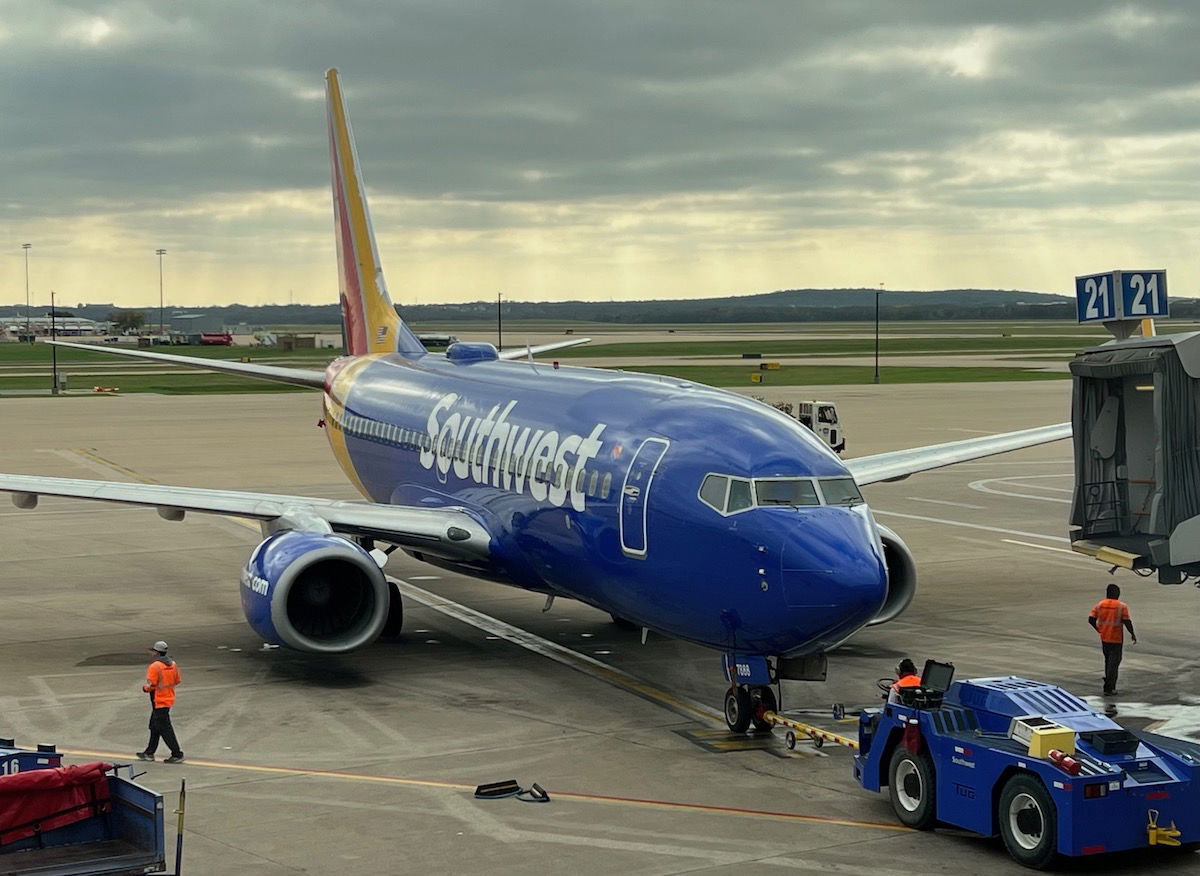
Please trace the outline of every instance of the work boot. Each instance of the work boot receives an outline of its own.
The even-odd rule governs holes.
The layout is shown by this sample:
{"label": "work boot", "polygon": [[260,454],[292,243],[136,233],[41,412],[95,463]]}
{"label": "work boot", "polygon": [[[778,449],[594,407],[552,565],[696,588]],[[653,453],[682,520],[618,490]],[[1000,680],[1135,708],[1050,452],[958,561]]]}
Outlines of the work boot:
{"label": "work boot", "polygon": [[154,754],[144,751],[139,751],[136,755],[139,760],[144,761],[154,761],[155,759]]}
{"label": "work boot", "polygon": [[176,763],[180,763],[184,761],[184,756],[182,752],[178,754],[173,754],[166,758],[165,757],[163,762],[172,764]]}

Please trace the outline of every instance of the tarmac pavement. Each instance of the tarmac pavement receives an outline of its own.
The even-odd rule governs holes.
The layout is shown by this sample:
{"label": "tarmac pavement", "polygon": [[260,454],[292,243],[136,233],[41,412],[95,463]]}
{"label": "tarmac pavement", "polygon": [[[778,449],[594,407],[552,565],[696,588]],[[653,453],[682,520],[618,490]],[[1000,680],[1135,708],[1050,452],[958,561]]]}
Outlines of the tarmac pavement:
{"label": "tarmac pavement", "polygon": [[[185,868],[203,874],[529,873],[741,873],[747,870],[878,875],[1021,872],[996,841],[949,831],[921,834],[899,829],[885,798],[856,788],[846,750],[785,749],[780,734],[723,750],[719,654],[651,634],[645,645],[592,608],[560,600],[545,614],[541,597],[444,572],[395,553],[388,569],[407,594],[403,640],[330,659],[265,648],[241,618],[237,572],[261,536],[245,523],[195,514],[176,524],[149,511],[46,498],[34,512],[0,505],[0,733],[24,743],[55,742],[76,761],[130,757],[145,744],[148,709],[140,687],[148,644],[168,640],[184,675],[173,717],[188,759],[184,765],[147,764],[144,782],[168,794],[169,812],[181,777],[189,779]],[[961,677],[1014,673],[1054,681],[1082,695],[1099,696],[1102,658],[1086,613],[1113,579],[1122,584],[1140,638],[1123,663],[1118,719],[1200,737],[1200,666],[1195,649],[1199,594],[1192,586],[1164,587],[1070,553],[1065,542],[1071,448],[1062,442],[866,489],[879,520],[899,532],[916,554],[921,580],[915,603],[898,621],[862,631],[831,655],[827,683],[785,683],[785,705],[852,736],[855,726],[827,720],[829,703],[876,704],[875,683],[904,655],[952,660]],[[321,412],[316,394],[2,400],[1,472],[168,483],[354,499],[316,424]],[[851,456],[1066,420],[1070,384],[1055,382],[811,387],[810,395],[839,402]],[[1192,873],[1200,860],[1177,853],[1090,863],[1109,873]],[[475,784],[511,778],[548,789],[551,803],[472,799]],[[573,653],[616,671],[588,673]]]}

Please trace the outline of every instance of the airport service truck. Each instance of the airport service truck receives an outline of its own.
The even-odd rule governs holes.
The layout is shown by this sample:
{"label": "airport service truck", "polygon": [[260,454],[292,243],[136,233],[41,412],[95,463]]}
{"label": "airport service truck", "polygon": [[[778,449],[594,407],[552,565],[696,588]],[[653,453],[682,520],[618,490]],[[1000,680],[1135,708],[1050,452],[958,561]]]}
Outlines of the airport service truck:
{"label": "airport service truck", "polygon": [[[163,796],[133,781],[131,766],[98,762],[77,766],[62,766],[61,757],[52,745],[39,745],[35,750],[18,749],[12,739],[0,739],[0,873],[46,876],[124,876],[166,872]],[[181,789],[174,876],[178,876],[182,847],[182,813],[185,790]]]}
{"label": "airport service truck", "polygon": [[887,792],[898,821],[919,831],[946,825],[990,836],[999,834],[1011,856],[1025,866],[1043,870],[1062,858],[1088,856],[1160,846],[1185,855],[1200,846],[1200,744],[1151,733],[1126,730],[1079,698],[1055,685],[1011,676],[952,681],[953,665],[928,661],[919,687],[900,688],[901,702],[862,711],[859,721],[859,750],[854,759],[854,777],[866,790]]}
{"label": "airport service truck", "polygon": [[820,437],[831,449],[840,454],[845,450],[846,443],[836,403],[828,401],[810,400],[796,401],[792,400],[757,397],[757,399],[796,419]]}

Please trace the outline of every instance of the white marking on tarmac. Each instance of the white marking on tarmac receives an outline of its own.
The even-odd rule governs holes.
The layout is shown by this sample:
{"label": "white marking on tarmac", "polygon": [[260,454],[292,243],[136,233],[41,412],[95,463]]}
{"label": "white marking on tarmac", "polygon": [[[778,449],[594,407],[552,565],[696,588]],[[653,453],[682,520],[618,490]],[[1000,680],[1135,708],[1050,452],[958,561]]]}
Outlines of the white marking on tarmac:
{"label": "white marking on tarmac", "polygon": [[944,500],[931,499],[912,496],[907,497],[907,499],[920,502],[978,510],[984,510],[984,506],[980,506],[972,504],[956,502]]}
{"label": "white marking on tarmac", "polygon": [[1071,500],[1057,497],[1036,495],[1010,490],[1000,489],[989,485],[994,484],[1003,484],[1015,488],[1036,489],[1046,489],[1064,492],[1073,492],[1060,488],[1038,486],[1020,483],[1019,481],[1046,478],[1052,478],[1073,477],[1069,474],[1049,474],[1045,475],[1030,475],[983,479],[970,482],[967,486],[974,490],[985,493],[1065,504],[1070,504]]}
{"label": "white marking on tarmac", "polygon": [[404,587],[403,594],[434,610],[531,651],[618,687],[638,694],[692,720],[719,721],[724,725],[722,714],[716,709],[680,696],[670,694],[598,660],[540,637],[532,633],[413,585],[410,579],[395,579]]}
{"label": "white marking on tarmac", "polygon": [[855,865],[822,860],[791,857],[776,857],[772,858],[758,859],[753,862],[754,867],[763,865],[788,867],[806,872],[829,874],[842,874],[842,876],[919,876],[930,871],[915,871],[881,867],[877,864]]}
{"label": "white marking on tarmac", "polygon": [[1067,554],[1077,559],[1091,561],[1072,550],[1044,545],[1030,543],[1012,539],[1005,538],[1000,540],[1006,543],[1028,547],[1042,550],[1051,551]]}
{"label": "white marking on tarmac", "polygon": [[1009,535],[1063,542],[1069,542],[1068,538],[1061,536],[1056,536],[984,525],[891,511],[872,509],[872,514],[890,516],[986,531]]}

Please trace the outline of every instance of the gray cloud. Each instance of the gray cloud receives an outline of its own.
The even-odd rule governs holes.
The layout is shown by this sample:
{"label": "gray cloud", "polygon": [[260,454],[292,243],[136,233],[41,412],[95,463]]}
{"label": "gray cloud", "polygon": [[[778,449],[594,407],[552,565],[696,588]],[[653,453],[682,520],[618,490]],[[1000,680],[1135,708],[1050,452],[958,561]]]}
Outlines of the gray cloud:
{"label": "gray cloud", "polygon": [[[457,210],[453,204],[546,205],[613,199],[759,197],[763,228],[848,227],[902,221],[960,232],[984,212],[1092,205],[1119,212],[1124,203],[1195,198],[1200,92],[1193,37],[1200,12],[1189,2],[1012,2],[885,0],[838,2],[695,2],[367,0],[290,3],[203,2],[182,4],[16,0],[0,6],[0,180],[0,220],[15,238],[29,221],[69,223],[79,215],[125,216],[130,230],[149,234],[155,225],[180,238],[220,230],[184,208],[171,225],[161,214],[217,199],[322,188],[327,177],[322,71],[341,67],[369,185],[378,193],[421,201],[425,207],[387,212],[396,222],[431,220],[434,228],[495,228],[536,219],[500,209]],[[294,227],[324,234],[329,218],[305,214]]]}

